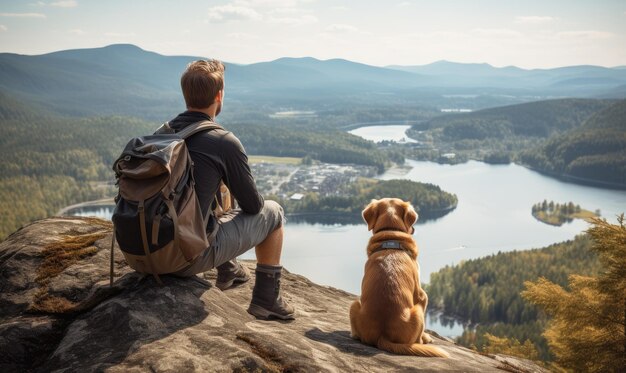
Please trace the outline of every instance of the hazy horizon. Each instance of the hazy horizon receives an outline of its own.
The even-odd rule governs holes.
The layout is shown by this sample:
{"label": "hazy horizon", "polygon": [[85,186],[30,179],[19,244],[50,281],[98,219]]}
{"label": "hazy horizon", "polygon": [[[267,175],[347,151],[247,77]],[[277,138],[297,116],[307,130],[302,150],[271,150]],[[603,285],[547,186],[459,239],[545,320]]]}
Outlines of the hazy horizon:
{"label": "hazy horizon", "polygon": [[15,1],[1,0],[0,5],[0,52],[36,55],[71,49],[95,48],[113,44],[132,44],[163,55],[179,55],[209,57],[239,64],[248,64],[273,60],[283,57],[311,57],[322,60],[337,58],[382,67],[392,65],[412,66],[425,65],[442,60],[463,63],[486,63],[495,67],[515,66],[526,69],[540,69],[579,65],[613,67],[626,66],[626,2],[615,0],[584,2],[530,0],[521,4],[489,0],[470,2],[451,0],[437,2],[396,0],[383,5],[374,1],[286,0],[228,0],[212,1],[192,0],[174,5],[170,2],[140,0],[127,3],[117,0],[98,2],[81,0]]}
{"label": "hazy horizon", "polygon": [[[311,58],[320,61],[343,60],[366,65],[384,68],[405,67],[426,66],[439,63],[447,63],[469,65],[487,65],[496,68],[505,68],[512,67],[527,70],[546,70],[564,67],[583,66],[593,66],[609,68],[626,68],[626,65],[607,66],[587,64],[577,65],[567,65],[550,67],[526,68],[515,65],[498,66],[485,62],[463,62],[447,60],[442,59],[418,65],[402,65],[398,64],[378,65],[371,65],[364,62],[345,59],[346,58],[334,57],[322,59],[312,56],[282,56],[274,59],[255,61],[248,63],[242,63],[225,60],[221,60],[226,63],[241,65],[243,66],[248,65],[271,62],[285,58],[298,59],[304,59]],[[206,56],[198,56],[190,54],[164,54],[157,51],[146,49],[138,45],[127,43],[116,43],[99,46],[79,48],[74,48],[58,50],[43,53],[31,54],[27,54],[11,52],[0,52],[1,53],[13,53],[26,56],[39,56],[59,52],[73,50],[98,49],[119,45],[128,45],[136,47],[148,52],[156,53],[166,57],[177,57],[186,56],[204,58],[211,58]]]}

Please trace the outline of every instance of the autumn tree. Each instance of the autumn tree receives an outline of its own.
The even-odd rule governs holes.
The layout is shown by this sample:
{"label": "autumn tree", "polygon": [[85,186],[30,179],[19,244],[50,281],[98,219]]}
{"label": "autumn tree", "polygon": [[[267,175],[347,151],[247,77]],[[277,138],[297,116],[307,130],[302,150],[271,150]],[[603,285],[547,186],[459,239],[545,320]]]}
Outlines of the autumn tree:
{"label": "autumn tree", "polygon": [[541,307],[552,317],[544,334],[560,366],[575,371],[602,372],[626,372],[626,228],[624,224],[624,214],[618,217],[618,225],[611,224],[601,219],[592,219],[593,225],[587,232],[594,242],[591,249],[598,254],[603,269],[597,277],[574,275],[569,276],[569,290],[542,278],[535,282],[525,282],[526,290],[522,293],[523,297]]}
{"label": "autumn tree", "polygon": [[485,336],[487,343],[483,348],[482,352],[494,354],[501,354],[515,356],[525,358],[531,360],[539,360],[539,354],[536,346],[528,338],[523,344],[514,338],[501,338],[486,332]]}

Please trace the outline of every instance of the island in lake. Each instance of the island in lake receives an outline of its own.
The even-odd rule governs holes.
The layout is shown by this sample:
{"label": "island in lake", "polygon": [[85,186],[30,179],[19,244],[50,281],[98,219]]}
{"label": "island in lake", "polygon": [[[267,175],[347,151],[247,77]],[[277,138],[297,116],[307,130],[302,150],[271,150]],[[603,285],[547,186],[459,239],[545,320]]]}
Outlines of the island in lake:
{"label": "island in lake", "polygon": [[532,214],[536,219],[549,225],[560,226],[567,222],[571,222],[574,218],[587,219],[599,216],[599,211],[594,212],[580,208],[580,205],[576,205],[572,202],[570,202],[561,204],[545,200],[532,206]]}

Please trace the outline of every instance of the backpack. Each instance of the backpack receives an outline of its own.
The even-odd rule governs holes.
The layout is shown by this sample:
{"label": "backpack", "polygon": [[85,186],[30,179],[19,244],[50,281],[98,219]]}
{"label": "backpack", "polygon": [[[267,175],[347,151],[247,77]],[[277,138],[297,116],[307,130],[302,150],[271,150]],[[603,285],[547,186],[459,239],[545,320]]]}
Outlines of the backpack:
{"label": "backpack", "polygon": [[[184,140],[196,133],[223,128],[211,121],[201,121],[190,125],[176,133],[166,122],[152,135],[132,138],[113,165],[119,190],[113,215],[113,235],[111,247],[111,259],[110,284],[113,284],[113,247],[117,239],[120,248],[129,266],[140,273],[153,274],[158,283],[162,283],[157,275],[176,272],[187,266],[209,246],[212,237],[207,237],[206,228],[211,211],[206,211],[204,219],[194,185],[193,163]],[[225,186],[223,183],[216,197],[220,212],[222,209],[220,205]]]}

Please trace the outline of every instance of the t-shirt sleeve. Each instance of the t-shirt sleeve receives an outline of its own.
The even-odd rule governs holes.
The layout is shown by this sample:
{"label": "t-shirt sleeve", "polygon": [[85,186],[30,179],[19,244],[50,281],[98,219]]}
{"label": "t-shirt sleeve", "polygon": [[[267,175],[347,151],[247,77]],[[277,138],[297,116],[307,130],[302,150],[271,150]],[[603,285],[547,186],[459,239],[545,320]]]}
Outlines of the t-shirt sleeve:
{"label": "t-shirt sleeve", "polygon": [[238,138],[230,132],[225,138],[222,158],[225,166],[225,173],[224,182],[233,196],[234,196],[243,212],[251,214],[256,214],[260,212],[264,204],[264,200],[258,191],[248,163],[248,158],[244,148]]}

